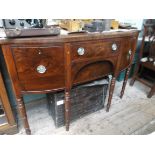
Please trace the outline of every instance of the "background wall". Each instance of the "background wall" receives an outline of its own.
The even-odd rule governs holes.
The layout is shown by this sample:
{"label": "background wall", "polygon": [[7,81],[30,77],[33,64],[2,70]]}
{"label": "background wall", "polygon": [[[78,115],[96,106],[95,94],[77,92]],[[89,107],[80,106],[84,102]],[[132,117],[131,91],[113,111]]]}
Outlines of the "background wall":
{"label": "background wall", "polygon": [[121,23],[130,23],[133,27],[137,27],[139,31],[140,30],[142,29],[143,19],[127,19],[117,18],[119,19],[115,19],[117,20]]}

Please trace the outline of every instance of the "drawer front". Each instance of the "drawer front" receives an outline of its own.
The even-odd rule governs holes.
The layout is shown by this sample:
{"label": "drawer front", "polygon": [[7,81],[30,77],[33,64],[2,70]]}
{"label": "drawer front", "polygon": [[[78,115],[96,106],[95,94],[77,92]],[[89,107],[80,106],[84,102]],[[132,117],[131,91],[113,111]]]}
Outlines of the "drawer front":
{"label": "drawer front", "polygon": [[83,42],[73,43],[71,46],[71,57],[72,61],[76,60],[80,60],[92,58],[99,57],[109,57],[118,55],[120,47],[120,41],[122,40],[118,39],[111,39],[113,40],[108,39],[110,40],[97,41],[93,41]]}
{"label": "drawer front", "polygon": [[64,59],[63,46],[52,46],[50,47],[13,47],[12,50],[17,71],[19,80],[23,89],[27,91],[31,91],[40,90],[40,91],[45,90],[56,89],[64,87]]}
{"label": "drawer front", "polygon": [[133,45],[135,44],[136,40],[136,38],[124,38],[123,42],[122,43],[122,50],[121,55],[120,66],[120,70],[122,70],[126,68],[130,65],[131,62],[132,64],[132,59],[135,52],[134,50],[133,52]]}

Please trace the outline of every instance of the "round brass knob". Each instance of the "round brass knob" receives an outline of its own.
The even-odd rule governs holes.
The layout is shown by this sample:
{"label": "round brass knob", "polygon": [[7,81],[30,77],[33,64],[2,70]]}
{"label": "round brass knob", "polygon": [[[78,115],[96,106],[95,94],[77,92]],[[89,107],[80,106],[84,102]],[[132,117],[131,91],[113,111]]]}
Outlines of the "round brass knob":
{"label": "round brass knob", "polygon": [[112,46],[112,50],[114,51],[118,50],[116,49],[118,48],[116,43],[113,43]]}
{"label": "round brass knob", "polygon": [[86,50],[82,47],[80,47],[80,49],[79,47],[77,51],[78,55],[82,56],[83,54],[84,56],[85,51]]}
{"label": "round brass knob", "polygon": [[46,67],[42,65],[39,65],[37,68],[37,72],[42,74],[46,72]]}

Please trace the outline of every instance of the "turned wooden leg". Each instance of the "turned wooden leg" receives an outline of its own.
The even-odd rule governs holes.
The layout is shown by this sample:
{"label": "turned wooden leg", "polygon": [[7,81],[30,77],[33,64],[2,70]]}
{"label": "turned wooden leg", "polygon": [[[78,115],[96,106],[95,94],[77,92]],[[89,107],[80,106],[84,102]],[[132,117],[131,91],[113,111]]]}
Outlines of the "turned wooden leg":
{"label": "turned wooden leg", "polygon": [[121,92],[120,98],[122,98],[124,94],[125,89],[129,75],[131,67],[129,67],[126,71],[124,80]]}
{"label": "turned wooden leg", "polygon": [[108,113],[111,105],[111,102],[112,98],[115,85],[116,79],[114,76],[111,81],[109,93],[109,96],[106,110]]}
{"label": "turned wooden leg", "polygon": [[146,97],[151,98],[155,92],[155,83],[154,85],[151,89],[151,90],[148,95],[148,96]]}
{"label": "turned wooden leg", "polygon": [[28,121],[25,107],[23,100],[23,98],[19,98],[18,100],[17,98],[17,103],[20,115],[21,118],[25,129],[27,135],[30,135],[31,134],[31,130],[30,130]]}
{"label": "turned wooden leg", "polygon": [[65,91],[65,119],[66,131],[69,131],[70,117],[70,91]]}

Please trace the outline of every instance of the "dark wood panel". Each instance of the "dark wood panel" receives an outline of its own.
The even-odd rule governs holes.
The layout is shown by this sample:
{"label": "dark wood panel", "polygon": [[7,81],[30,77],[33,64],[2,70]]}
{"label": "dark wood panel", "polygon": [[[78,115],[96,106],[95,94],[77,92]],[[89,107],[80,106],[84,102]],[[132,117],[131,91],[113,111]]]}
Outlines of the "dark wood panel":
{"label": "dark wood panel", "polygon": [[[80,60],[88,58],[103,57],[105,58],[111,56],[117,56],[120,50],[120,47],[121,39],[117,38],[118,39],[111,39],[99,41],[94,41],[80,42],[71,44],[71,57],[72,61],[76,60]],[[79,55],[78,52],[79,47],[84,49],[84,53],[83,55]],[[116,44],[117,48],[114,52],[112,49],[112,45],[115,44]]]}
{"label": "dark wood panel", "polygon": [[86,82],[100,78],[105,76],[114,72],[116,65],[117,61],[117,57],[112,57],[114,58],[109,58],[105,59],[101,58],[99,59],[95,59],[89,60],[89,59],[86,61],[82,61],[77,63],[73,63],[72,66],[72,83],[74,84]]}
{"label": "dark wood panel", "polygon": [[134,55],[136,51],[135,47],[136,45],[137,37],[135,36],[133,37],[132,35],[131,37],[125,38],[124,37],[122,44],[121,42],[122,49],[120,61],[120,71],[125,69],[132,63],[134,56]]}
{"label": "dark wood panel", "polygon": [[122,70],[126,68],[130,63],[131,57],[129,51],[130,49],[131,51],[131,38],[124,38],[121,45],[122,47],[121,57],[120,62],[120,70]]}
{"label": "dark wood panel", "polygon": [[[30,91],[39,90],[43,90],[54,89],[64,87],[64,81],[65,83],[64,76],[64,59],[63,46],[54,46],[50,47],[27,47],[23,48],[18,47],[16,48],[12,48],[12,51],[17,69],[18,77],[22,86],[21,88],[24,90]],[[45,70],[45,72],[43,73],[39,73],[37,69],[38,67],[39,66],[43,66]]]}

